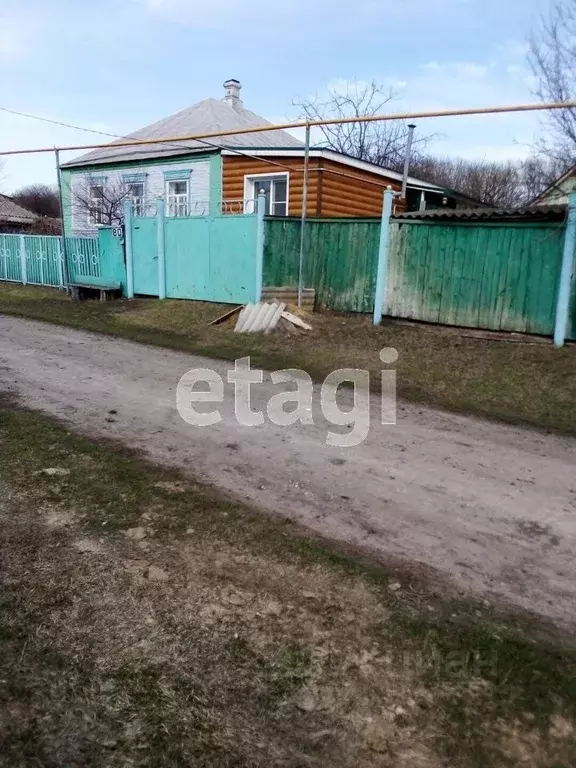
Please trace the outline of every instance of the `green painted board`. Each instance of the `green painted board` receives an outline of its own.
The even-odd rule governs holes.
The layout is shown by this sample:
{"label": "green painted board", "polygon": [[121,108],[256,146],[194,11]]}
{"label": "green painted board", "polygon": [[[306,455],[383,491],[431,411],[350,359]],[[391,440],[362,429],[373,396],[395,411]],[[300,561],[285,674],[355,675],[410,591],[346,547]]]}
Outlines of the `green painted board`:
{"label": "green painted board", "polygon": [[[387,302],[387,313],[394,317],[468,327],[552,335],[564,237],[563,224],[524,223],[520,224],[397,221],[391,222]],[[306,225],[304,272],[306,287],[315,287],[318,305],[330,309],[359,312],[372,312],[380,228],[378,220],[348,220],[312,219]],[[297,285],[301,221],[293,219],[266,220],[264,284],[270,286]],[[576,288],[571,314],[570,335],[576,336]]]}

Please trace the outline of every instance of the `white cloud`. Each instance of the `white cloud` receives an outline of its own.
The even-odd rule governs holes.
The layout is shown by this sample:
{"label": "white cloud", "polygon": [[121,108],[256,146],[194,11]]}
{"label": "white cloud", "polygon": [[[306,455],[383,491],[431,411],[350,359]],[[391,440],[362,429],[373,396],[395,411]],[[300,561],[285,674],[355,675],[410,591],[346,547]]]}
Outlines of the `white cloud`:
{"label": "white cloud", "polygon": [[[530,92],[529,71],[525,68],[523,47],[509,45],[487,55],[487,61],[459,62],[428,62],[407,82],[402,101],[407,107],[425,111],[510,105],[531,102],[535,99]],[[501,159],[528,155],[538,127],[538,117],[534,114],[511,114],[430,119],[420,122],[419,129],[424,132],[436,132],[441,135],[430,147],[432,151],[455,156]]]}
{"label": "white cloud", "polygon": [[422,69],[437,75],[445,75],[477,80],[483,78],[489,72],[490,66],[483,64],[479,64],[472,62],[452,62],[440,63],[434,60],[423,65]]}
{"label": "white cloud", "polygon": [[[484,60],[456,61],[431,60],[417,67],[411,76],[399,76],[400,72],[376,78],[386,86],[395,85],[400,97],[389,105],[390,112],[420,112],[517,104],[535,101],[530,89],[533,84],[530,71],[526,63],[526,45],[510,40],[487,51]],[[434,134],[436,138],[428,146],[436,154],[474,158],[490,158],[498,160],[525,156],[530,153],[541,119],[536,112],[511,114],[425,119],[418,119],[418,134],[425,135]],[[343,93],[355,82],[342,78],[331,82],[327,85]]]}

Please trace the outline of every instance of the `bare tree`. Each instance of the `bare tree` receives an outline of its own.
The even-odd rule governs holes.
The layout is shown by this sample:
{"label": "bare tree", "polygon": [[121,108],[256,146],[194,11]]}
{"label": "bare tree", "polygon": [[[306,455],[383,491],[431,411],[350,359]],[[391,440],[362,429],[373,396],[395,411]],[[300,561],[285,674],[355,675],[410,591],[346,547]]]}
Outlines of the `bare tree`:
{"label": "bare tree", "polygon": [[[561,102],[575,100],[576,93],[576,0],[555,0],[548,17],[542,19],[530,42],[529,60],[538,84],[535,89],[536,94],[543,102]],[[562,166],[560,174],[576,163],[576,109],[550,111],[546,121],[551,134],[542,140],[542,151]]]}
{"label": "bare tree", "polygon": [[440,158],[428,156],[417,159],[412,167],[411,172],[420,178],[455,190],[474,199],[496,207],[511,208],[528,205],[549,185],[555,176],[557,168],[553,161],[541,155],[535,155],[524,160],[499,162],[486,160],[471,160],[460,158]]}
{"label": "bare tree", "polygon": [[132,194],[129,185],[125,184],[121,178],[102,181],[102,178],[86,175],[78,185],[72,187],[71,194],[71,203],[73,211],[78,217],[86,218],[88,224],[115,225],[121,225],[124,219],[123,202]]}
{"label": "bare tree", "polygon": [[39,216],[44,216],[56,219],[60,217],[60,203],[58,189],[52,186],[44,184],[33,184],[24,187],[16,192],[12,195],[13,199],[21,205]]}
{"label": "bare tree", "polygon": [[[404,162],[408,132],[407,126],[402,120],[388,122],[355,122],[320,126],[323,138],[320,145],[359,159],[375,163],[394,170],[401,170]],[[294,100],[294,105],[300,109],[300,119],[321,120],[329,118],[358,117],[367,117],[383,114],[386,106],[395,98],[395,93],[374,80],[369,83],[352,82],[347,84],[345,89],[330,88],[325,98],[316,97],[308,99]],[[415,158],[432,136],[416,138],[412,147]]]}

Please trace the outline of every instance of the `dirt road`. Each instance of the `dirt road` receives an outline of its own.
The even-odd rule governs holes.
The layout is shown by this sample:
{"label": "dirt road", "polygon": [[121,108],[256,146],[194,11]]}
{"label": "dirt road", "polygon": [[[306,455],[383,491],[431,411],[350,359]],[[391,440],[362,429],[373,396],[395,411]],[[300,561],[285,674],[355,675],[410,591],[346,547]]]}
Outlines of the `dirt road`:
{"label": "dirt road", "polygon": [[[493,424],[410,405],[400,405],[396,426],[378,425],[380,398],[372,398],[373,425],[367,440],[351,450],[326,446],[327,425],[315,407],[313,425],[242,427],[235,421],[233,389],[226,384],[221,423],[208,427],[192,427],[181,419],[174,404],[178,379],[191,368],[206,367],[225,375],[230,364],[0,315],[0,390],[13,392],[23,405],[57,416],[89,435],[111,437],[147,453],[154,460],[172,464],[266,509],[297,520],[320,534],[369,549],[381,556],[430,566],[449,578],[459,588],[486,596],[495,595],[568,626],[576,627],[576,441]],[[263,410],[270,397],[287,388],[273,385],[266,374],[262,385],[253,386],[253,409]]]}

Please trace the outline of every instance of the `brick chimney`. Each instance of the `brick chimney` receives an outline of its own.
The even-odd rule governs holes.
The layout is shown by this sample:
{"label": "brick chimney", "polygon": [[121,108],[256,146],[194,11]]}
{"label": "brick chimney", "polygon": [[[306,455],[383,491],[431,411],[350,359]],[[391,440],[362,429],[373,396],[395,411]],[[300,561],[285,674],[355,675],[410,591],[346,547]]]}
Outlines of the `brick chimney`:
{"label": "brick chimney", "polygon": [[225,91],[224,101],[235,109],[242,108],[242,101],[240,98],[241,83],[235,79],[230,79],[223,83]]}

